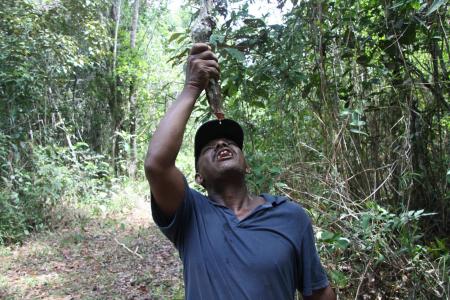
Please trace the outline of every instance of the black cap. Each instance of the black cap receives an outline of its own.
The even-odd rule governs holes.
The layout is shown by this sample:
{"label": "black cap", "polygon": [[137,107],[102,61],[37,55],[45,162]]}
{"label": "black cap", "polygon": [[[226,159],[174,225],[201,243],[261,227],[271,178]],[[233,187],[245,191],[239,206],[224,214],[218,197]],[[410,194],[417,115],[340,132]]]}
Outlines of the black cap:
{"label": "black cap", "polygon": [[230,119],[224,119],[222,120],[214,120],[208,121],[201,125],[197,131],[195,137],[195,165],[197,169],[197,162],[200,155],[202,149],[211,141],[215,139],[221,138],[225,138],[234,141],[242,151],[243,147],[243,143],[244,135],[242,127],[236,122]]}

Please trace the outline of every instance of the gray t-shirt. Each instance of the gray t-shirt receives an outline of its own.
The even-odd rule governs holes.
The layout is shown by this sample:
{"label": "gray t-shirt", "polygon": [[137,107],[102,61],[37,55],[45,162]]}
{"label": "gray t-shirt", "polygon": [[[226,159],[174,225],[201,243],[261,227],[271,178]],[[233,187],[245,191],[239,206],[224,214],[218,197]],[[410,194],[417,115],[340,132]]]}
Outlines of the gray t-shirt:
{"label": "gray t-shirt", "polygon": [[325,288],[329,284],[316,250],[313,231],[310,219],[301,206],[284,197],[278,197],[266,194],[260,195],[267,201],[242,220],[238,220],[231,210],[214,202],[207,197],[188,187],[186,182],[184,201],[173,218],[168,219],[161,213],[154,200],[152,200],[152,212],[154,220],[164,234],[172,241],[179,252],[184,268],[185,294],[186,299],[198,300],[203,299],[207,300],[218,299],[230,300],[249,299],[294,299],[296,288],[305,296],[311,295],[314,290]]}

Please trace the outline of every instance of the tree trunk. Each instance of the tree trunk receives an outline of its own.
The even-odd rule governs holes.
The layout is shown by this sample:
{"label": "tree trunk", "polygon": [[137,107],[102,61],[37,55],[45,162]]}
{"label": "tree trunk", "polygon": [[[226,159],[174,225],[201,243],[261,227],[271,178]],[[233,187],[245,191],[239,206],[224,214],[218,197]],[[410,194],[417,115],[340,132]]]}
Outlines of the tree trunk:
{"label": "tree trunk", "polygon": [[[130,136],[130,154],[128,168],[128,173],[131,178],[136,178],[137,162],[137,151],[136,138],[137,116],[137,95],[136,80],[136,76],[133,76],[130,85],[130,94],[129,98],[130,108],[130,126],[129,130]],[[139,0],[135,0],[133,6],[133,11],[131,27],[130,38],[130,43],[131,51],[134,52],[136,47],[136,36],[138,24],[139,12]]]}
{"label": "tree trunk", "polygon": [[120,80],[117,75],[116,68],[117,70],[117,59],[118,37],[121,15],[121,8],[122,0],[117,0],[113,5],[112,10],[112,14],[111,16],[115,24],[113,35],[112,64],[110,86],[111,94],[109,98],[109,105],[112,122],[111,126],[112,132],[111,159],[115,175],[119,175],[119,169],[118,162],[120,137],[117,133],[121,131],[123,122],[123,113],[121,95],[119,94],[118,87]]}

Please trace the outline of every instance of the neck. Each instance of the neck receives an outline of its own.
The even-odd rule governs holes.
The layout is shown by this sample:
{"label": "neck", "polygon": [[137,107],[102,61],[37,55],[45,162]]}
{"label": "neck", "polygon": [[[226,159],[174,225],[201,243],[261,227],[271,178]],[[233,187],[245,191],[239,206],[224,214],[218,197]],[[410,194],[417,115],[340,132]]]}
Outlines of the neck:
{"label": "neck", "polygon": [[236,212],[249,207],[252,198],[248,190],[245,182],[245,178],[239,178],[239,176],[230,176],[227,180],[221,179],[216,182],[207,188],[208,196],[214,201],[219,204],[227,207],[231,209]]}

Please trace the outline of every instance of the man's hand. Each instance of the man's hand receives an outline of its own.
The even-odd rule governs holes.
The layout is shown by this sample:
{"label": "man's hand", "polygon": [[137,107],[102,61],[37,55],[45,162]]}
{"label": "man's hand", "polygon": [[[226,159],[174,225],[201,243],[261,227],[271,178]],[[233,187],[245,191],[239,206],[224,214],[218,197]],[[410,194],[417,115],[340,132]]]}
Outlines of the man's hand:
{"label": "man's hand", "polygon": [[201,43],[195,43],[191,49],[189,57],[187,62],[186,75],[185,87],[194,90],[198,96],[207,86],[210,78],[219,79],[220,71],[218,62],[217,58],[211,50],[211,49],[207,44]]}
{"label": "man's hand", "polygon": [[314,291],[312,295],[303,297],[304,299],[305,300],[336,300],[336,296],[334,292],[330,286],[326,287],[326,288]]}
{"label": "man's hand", "polygon": [[167,217],[172,217],[183,201],[184,193],[184,180],[183,175],[175,165],[176,158],[180,149],[182,142],[186,124],[192,112],[197,98],[206,87],[210,78],[219,78],[219,67],[216,56],[212,53],[210,47],[206,44],[200,43],[193,45],[188,60],[185,87],[171,106],[164,117],[161,121],[151,140],[145,162],[145,170],[146,176],[150,184],[152,195],[158,206]]}

